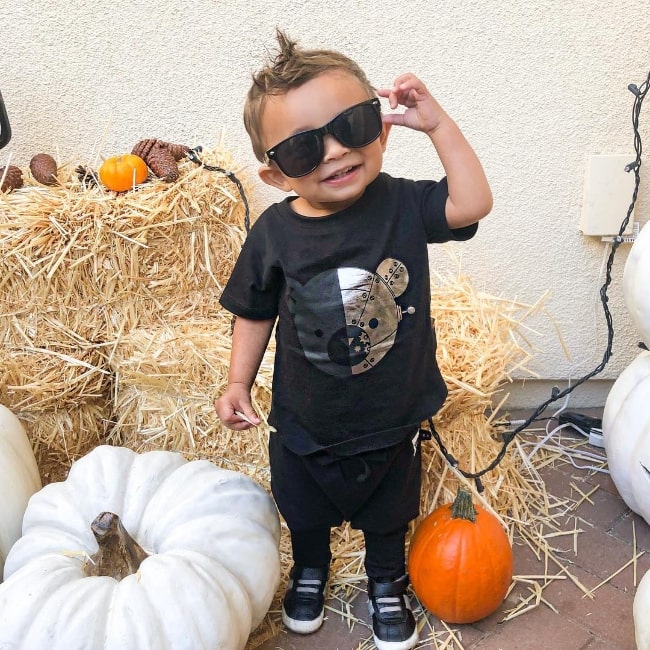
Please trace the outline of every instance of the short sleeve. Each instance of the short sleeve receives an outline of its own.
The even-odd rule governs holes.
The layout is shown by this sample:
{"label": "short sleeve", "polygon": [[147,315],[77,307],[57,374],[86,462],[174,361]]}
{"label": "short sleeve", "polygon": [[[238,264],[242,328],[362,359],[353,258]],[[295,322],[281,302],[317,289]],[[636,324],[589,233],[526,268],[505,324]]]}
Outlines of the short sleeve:
{"label": "short sleeve", "polygon": [[270,319],[277,317],[279,296],[283,285],[283,276],[273,253],[273,246],[263,226],[256,223],[245,241],[230,277],[219,300],[223,307],[235,315],[255,320]]}
{"label": "short sleeve", "polygon": [[462,228],[454,229],[449,228],[446,219],[445,211],[448,194],[448,186],[446,177],[437,182],[427,181],[419,181],[421,193],[420,202],[420,209],[423,216],[428,243],[443,243],[449,241],[465,241],[470,239],[476,234],[478,227],[478,222]]}

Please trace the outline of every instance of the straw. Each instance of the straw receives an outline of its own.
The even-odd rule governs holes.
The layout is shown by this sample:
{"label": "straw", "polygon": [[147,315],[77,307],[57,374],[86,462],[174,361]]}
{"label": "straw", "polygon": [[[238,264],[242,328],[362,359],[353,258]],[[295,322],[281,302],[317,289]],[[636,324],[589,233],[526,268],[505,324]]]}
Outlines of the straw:
{"label": "straw", "polygon": [[[119,194],[82,182],[70,165],[59,167],[60,185],[45,187],[34,181],[28,170],[24,170],[25,188],[0,196],[0,401],[23,418],[34,446],[49,449],[48,465],[70,465],[69,440],[48,436],[43,427],[32,424],[65,411],[100,405],[104,420],[111,420],[116,380],[109,359],[122,334],[144,327],[155,327],[196,317],[211,318],[221,311],[217,300],[244,240],[244,207],[231,180],[222,174],[210,173],[188,160],[180,163],[180,177],[173,185],[154,178],[130,192]],[[227,151],[219,147],[202,153],[204,162],[237,171]],[[86,422],[88,440],[105,441],[107,431],[103,424],[92,427],[93,418]],[[72,440],[81,434],[70,431]]]}

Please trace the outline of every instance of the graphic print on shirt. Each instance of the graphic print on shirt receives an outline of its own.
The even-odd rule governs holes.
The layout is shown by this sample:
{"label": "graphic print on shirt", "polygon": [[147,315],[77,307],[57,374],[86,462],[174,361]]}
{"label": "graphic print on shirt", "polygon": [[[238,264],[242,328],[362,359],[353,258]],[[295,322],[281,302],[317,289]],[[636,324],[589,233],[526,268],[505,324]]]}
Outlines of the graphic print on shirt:
{"label": "graphic print on shirt", "polygon": [[412,314],[416,311],[412,305],[404,309],[396,303],[396,298],[403,294],[408,285],[409,278],[407,269],[399,260],[388,258],[381,262],[375,271],[351,267],[328,270],[314,277],[303,285],[288,278],[289,292],[288,301],[289,309],[293,315],[298,337],[306,358],[324,372],[335,376],[342,377],[363,373],[378,364],[393,347],[399,323],[404,313]]}

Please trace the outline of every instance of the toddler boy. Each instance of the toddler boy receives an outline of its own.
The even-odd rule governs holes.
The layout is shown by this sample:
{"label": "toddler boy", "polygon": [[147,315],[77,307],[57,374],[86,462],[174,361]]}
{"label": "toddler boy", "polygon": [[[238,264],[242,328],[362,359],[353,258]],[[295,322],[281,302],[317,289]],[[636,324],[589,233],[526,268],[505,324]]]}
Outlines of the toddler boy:
{"label": "toddler boy", "polygon": [[[336,51],[302,49],[278,31],[279,52],[255,76],[245,104],[244,119],[257,158],[263,163],[258,173],[264,182],[291,195],[266,210],[253,225],[220,301],[235,316],[228,386],[214,406],[224,425],[239,431],[261,422],[251,405],[250,391],[274,326],[276,343],[270,423],[278,430],[269,437],[271,490],[290,531],[294,563],[283,605],[283,623],[292,631],[304,634],[316,631],[323,622],[325,591],[329,572],[331,528],[347,520],[364,534],[369,601],[375,645],[381,650],[407,650],[417,645],[418,633],[406,592],[409,582],[405,567],[405,540],[408,524],[419,513],[421,469],[419,424],[436,413],[448,394],[435,359],[436,342],[430,316],[430,289],[427,244],[471,238],[477,232],[477,222],[491,211],[493,197],[479,160],[458,127],[414,74],[400,74],[389,88],[375,90],[357,64]],[[423,132],[433,145],[446,173],[444,179],[419,181],[394,178],[381,171],[383,155],[392,124]],[[392,108],[406,107],[403,113],[382,113],[380,97]]]}

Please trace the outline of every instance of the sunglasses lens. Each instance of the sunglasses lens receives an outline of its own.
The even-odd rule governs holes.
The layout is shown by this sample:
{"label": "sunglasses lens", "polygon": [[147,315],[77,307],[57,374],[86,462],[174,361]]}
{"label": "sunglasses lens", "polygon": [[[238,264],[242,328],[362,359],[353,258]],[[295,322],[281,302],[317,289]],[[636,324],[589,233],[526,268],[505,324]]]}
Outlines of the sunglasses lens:
{"label": "sunglasses lens", "polygon": [[266,153],[276,163],[285,175],[293,178],[307,175],[317,168],[322,160],[324,152],[323,138],[325,133],[330,133],[341,143],[347,147],[358,148],[366,146],[378,138],[381,133],[382,127],[379,100],[375,99],[356,105],[337,116],[327,125],[321,128],[299,133],[281,142],[271,151]]}
{"label": "sunglasses lens", "polygon": [[322,137],[317,133],[312,131],[297,134],[279,144],[275,149],[275,155],[274,159],[285,175],[292,177],[297,177],[305,175],[309,173],[315,169],[321,161],[323,153],[323,142]]}
{"label": "sunglasses lens", "polygon": [[377,105],[365,103],[354,107],[338,116],[332,123],[332,130],[333,134],[343,145],[355,148],[359,148],[371,143],[380,135],[382,126],[380,114]]}

